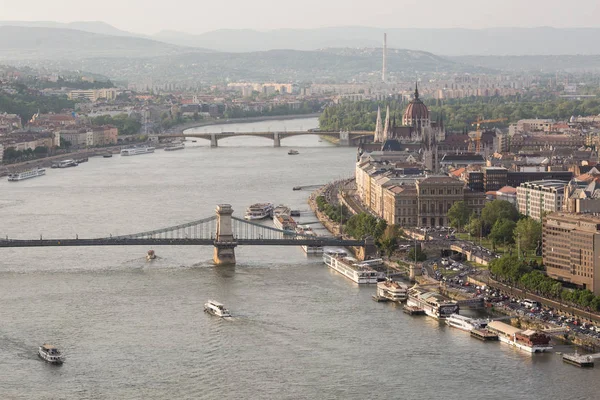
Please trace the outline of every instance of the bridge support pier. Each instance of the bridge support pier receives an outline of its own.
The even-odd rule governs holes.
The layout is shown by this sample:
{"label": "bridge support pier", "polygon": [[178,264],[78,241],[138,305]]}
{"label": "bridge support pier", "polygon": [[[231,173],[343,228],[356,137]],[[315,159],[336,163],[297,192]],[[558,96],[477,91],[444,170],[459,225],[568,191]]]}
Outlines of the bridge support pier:
{"label": "bridge support pier", "polygon": [[232,228],[232,218],[233,210],[230,204],[219,204],[216,209],[217,219],[217,226],[216,239],[214,243],[214,247],[213,260],[216,265],[233,265],[236,263],[235,250],[237,243],[234,238]]}
{"label": "bridge support pier", "polygon": [[351,145],[350,136],[350,132],[346,131],[340,131],[339,138],[339,145],[348,147]]}
{"label": "bridge support pier", "polygon": [[275,132],[274,135],[273,140],[274,138],[274,147],[276,148],[281,147],[280,141],[279,132]]}
{"label": "bridge support pier", "polygon": [[218,147],[218,141],[215,133],[211,133],[211,138],[210,136],[211,143],[211,147]]}

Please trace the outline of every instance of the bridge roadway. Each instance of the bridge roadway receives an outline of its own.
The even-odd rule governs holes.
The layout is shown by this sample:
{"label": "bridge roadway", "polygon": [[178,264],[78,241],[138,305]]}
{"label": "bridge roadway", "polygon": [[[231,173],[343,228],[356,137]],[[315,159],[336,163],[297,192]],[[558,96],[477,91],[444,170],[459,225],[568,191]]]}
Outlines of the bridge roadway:
{"label": "bridge roadway", "polygon": [[188,239],[160,238],[151,239],[105,238],[99,239],[51,239],[29,240],[0,240],[0,248],[17,247],[55,247],[110,246],[156,246],[167,245],[178,246],[176,245],[213,246],[220,244],[278,246],[282,245],[287,246],[294,245],[298,246],[307,245],[334,246],[344,247],[347,246],[365,246],[365,240],[345,240],[333,238],[311,239],[304,239],[300,238],[296,239],[236,239],[233,243],[218,242],[214,239],[202,239],[192,238]]}
{"label": "bridge roadway", "polygon": [[187,133],[183,132],[179,133],[158,135],[158,139],[185,138],[197,138],[209,140],[211,143],[211,147],[218,147],[218,140],[229,137],[248,136],[261,137],[270,139],[274,141],[274,147],[280,147],[282,139],[295,136],[304,135],[314,135],[327,136],[339,139],[339,144],[343,146],[350,146],[362,141],[372,141],[375,132],[367,131],[356,131],[352,132],[346,131],[315,131],[295,131],[273,132],[232,132],[210,133]]}

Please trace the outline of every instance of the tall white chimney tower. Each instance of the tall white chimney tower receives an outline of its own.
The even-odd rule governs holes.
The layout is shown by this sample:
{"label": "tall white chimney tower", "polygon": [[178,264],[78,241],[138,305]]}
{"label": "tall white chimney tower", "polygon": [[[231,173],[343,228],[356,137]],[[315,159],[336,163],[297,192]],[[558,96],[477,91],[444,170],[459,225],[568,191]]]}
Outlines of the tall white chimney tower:
{"label": "tall white chimney tower", "polygon": [[387,59],[386,61],[387,53],[387,33],[384,33],[383,42],[383,55],[382,74],[382,81],[386,83],[386,65]]}

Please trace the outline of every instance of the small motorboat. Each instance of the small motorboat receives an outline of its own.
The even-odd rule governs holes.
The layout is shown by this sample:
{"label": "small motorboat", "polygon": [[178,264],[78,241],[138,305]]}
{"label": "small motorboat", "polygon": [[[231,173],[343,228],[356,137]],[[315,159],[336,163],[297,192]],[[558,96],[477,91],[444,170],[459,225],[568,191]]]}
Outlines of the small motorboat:
{"label": "small motorboat", "polygon": [[231,317],[231,316],[230,312],[226,309],[224,305],[216,301],[212,300],[208,300],[206,304],[205,302],[204,309],[204,311],[208,313],[222,318]]}
{"label": "small motorboat", "polygon": [[44,344],[39,346],[38,353],[39,357],[48,362],[52,364],[61,364],[65,361],[61,353],[55,346],[48,344]]}
{"label": "small motorboat", "polygon": [[112,153],[107,153],[102,156],[105,158],[111,158],[113,156]]}
{"label": "small motorboat", "polygon": [[297,150],[291,149],[288,151],[288,155],[297,155],[300,153]]}
{"label": "small motorboat", "polygon": [[156,255],[154,251],[155,250],[148,250],[146,257],[147,261],[153,260],[156,259]]}

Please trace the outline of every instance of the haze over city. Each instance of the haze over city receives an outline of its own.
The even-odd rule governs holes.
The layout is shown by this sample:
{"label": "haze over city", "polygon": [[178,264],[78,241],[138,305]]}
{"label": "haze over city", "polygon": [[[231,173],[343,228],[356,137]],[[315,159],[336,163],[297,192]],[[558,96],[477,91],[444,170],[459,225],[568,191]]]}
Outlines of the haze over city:
{"label": "haze over city", "polygon": [[103,21],[124,30],[146,34],[154,34],[166,29],[196,34],[219,29],[246,29],[265,30],[289,28],[301,29],[340,26],[363,26],[389,28],[465,28],[472,29],[496,27],[532,27],[541,26],[564,27],[599,27],[600,2],[593,0],[576,0],[568,3],[558,0],[496,0],[490,1],[468,0],[433,0],[426,2],[415,0],[375,0],[367,2],[349,2],[342,0],[306,0],[299,2],[269,0],[213,2],[190,0],[178,0],[167,2],[149,2],[142,0],[107,0],[100,2],[82,2],[78,0],[28,0],[22,1],[0,0],[0,20],[69,22],[78,21]]}

